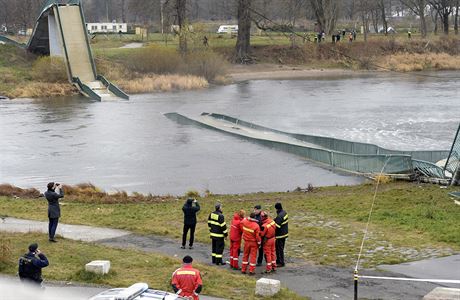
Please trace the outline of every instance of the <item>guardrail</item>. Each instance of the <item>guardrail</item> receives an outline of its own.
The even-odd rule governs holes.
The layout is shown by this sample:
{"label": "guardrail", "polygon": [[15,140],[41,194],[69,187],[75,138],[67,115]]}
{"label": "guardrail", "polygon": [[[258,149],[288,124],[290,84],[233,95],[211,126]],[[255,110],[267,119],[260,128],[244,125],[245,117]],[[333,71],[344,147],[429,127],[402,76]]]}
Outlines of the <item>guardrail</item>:
{"label": "guardrail", "polygon": [[89,87],[82,82],[81,81],[78,77],[73,77],[72,80],[78,87],[80,90],[82,92],[88,96],[89,97],[95,100],[101,101],[101,97],[96,93]]}
{"label": "guardrail", "polygon": [[18,47],[23,48],[27,47],[26,46],[26,44],[22,43],[20,43],[14,40],[2,35],[0,35],[0,41],[5,42],[7,44],[11,44]]}
{"label": "guardrail", "polygon": [[107,80],[104,76],[100,75],[97,75],[97,80],[99,80],[107,87],[109,91],[116,95],[116,96],[126,100],[129,100],[129,95],[124,92],[119,88],[115,85]]}

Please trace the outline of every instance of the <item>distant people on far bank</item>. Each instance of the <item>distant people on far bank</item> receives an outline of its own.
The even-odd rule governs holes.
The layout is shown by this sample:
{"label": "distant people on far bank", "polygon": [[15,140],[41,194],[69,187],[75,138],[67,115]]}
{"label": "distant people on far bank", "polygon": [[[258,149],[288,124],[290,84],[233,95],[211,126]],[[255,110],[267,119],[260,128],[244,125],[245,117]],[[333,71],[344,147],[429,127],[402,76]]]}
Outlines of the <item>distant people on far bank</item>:
{"label": "distant people on far bank", "polygon": [[408,32],[408,38],[411,39],[411,36],[412,34],[410,30]]}
{"label": "distant people on far bank", "polygon": [[200,206],[197,200],[193,198],[188,198],[182,208],[184,216],[184,222],[182,240],[182,244],[181,249],[185,249],[188,231],[190,230],[189,249],[193,249],[194,238],[195,230],[197,222],[196,214],[200,211]]}
{"label": "distant people on far bank", "polygon": [[19,258],[18,267],[18,273],[19,277],[22,282],[35,284],[40,286],[43,280],[42,277],[42,268],[46,267],[50,264],[47,258],[38,248],[38,243],[34,243],[28,246],[28,250],[30,251]]}
{"label": "distant people on far bank", "polygon": [[61,184],[52,182],[47,184],[47,190],[44,195],[48,202],[48,210],[49,226],[48,230],[49,234],[49,242],[57,242],[55,238],[55,234],[57,229],[59,219],[61,215],[60,210],[59,199],[64,197],[64,192]]}
{"label": "distant people on far bank", "polygon": [[201,275],[199,270],[192,267],[193,258],[187,255],[183,259],[183,263],[182,267],[178,269],[173,273],[172,278],[171,284],[174,292],[180,296],[185,297],[188,299],[199,300],[199,294],[201,291],[203,285]]}

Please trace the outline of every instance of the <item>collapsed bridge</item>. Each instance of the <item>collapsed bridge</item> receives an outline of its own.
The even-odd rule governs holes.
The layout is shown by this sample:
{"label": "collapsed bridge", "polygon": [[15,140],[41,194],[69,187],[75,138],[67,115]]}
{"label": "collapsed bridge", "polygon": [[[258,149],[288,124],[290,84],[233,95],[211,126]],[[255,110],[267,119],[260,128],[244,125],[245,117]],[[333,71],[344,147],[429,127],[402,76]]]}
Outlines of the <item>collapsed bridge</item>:
{"label": "collapsed bridge", "polygon": [[222,114],[210,113],[203,113],[198,117],[194,118],[175,113],[167,113],[165,116],[182,124],[191,124],[215,130],[253,141],[272,148],[295,154],[329,168],[356,174],[374,176],[381,173],[395,178],[424,180],[444,184],[459,184],[454,179],[459,176],[460,140],[458,130],[451,150],[403,151],[386,149],[373,144],[348,141],[329,137],[318,136],[285,132],[255,124]]}

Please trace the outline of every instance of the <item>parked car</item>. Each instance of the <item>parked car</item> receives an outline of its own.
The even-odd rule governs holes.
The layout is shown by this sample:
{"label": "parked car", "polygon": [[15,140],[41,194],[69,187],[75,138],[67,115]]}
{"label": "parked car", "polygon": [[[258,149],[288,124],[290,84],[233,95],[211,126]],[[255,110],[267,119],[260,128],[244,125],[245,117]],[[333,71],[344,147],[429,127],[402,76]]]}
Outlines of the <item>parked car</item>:
{"label": "parked car", "polygon": [[182,297],[175,294],[163,291],[158,290],[150,289],[146,283],[137,283],[127,288],[116,288],[107,290],[100,293],[96,295],[88,300],[138,300],[143,299],[148,300],[152,299],[175,300],[187,300],[187,298]]}

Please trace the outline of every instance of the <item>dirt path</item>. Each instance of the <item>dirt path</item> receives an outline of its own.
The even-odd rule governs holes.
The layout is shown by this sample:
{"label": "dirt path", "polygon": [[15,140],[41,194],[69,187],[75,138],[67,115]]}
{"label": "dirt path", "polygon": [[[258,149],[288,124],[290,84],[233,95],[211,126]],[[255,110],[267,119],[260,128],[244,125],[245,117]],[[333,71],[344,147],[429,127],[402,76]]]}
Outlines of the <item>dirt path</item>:
{"label": "dirt path", "polygon": [[[279,269],[276,275],[270,277],[280,280],[283,285],[303,296],[307,296],[313,299],[353,299],[353,269],[312,265],[300,260],[290,260],[287,267]],[[70,239],[79,240],[89,240],[108,246],[118,248],[130,248],[150,252],[154,252],[179,258],[189,253],[197,262],[210,264],[210,246],[196,242],[194,249],[180,250],[180,242],[170,238],[150,235],[146,236],[120,231],[118,235],[113,235],[113,231],[107,231],[107,228],[92,228],[90,235],[97,235],[98,239],[82,236],[78,232],[79,225],[66,225],[69,230],[63,236]],[[359,298],[374,299],[420,299],[439,285],[428,283],[389,281],[360,281]],[[19,224],[17,229],[18,233],[27,224],[36,231],[47,232],[47,223],[41,222],[22,220],[11,218],[5,218],[2,224],[0,221],[0,231],[14,231],[14,224]],[[362,270],[361,274],[384,276],[399,276],[401,275],[389,272],[372,270]],[[263,267],[258,267],[257,273],[261,273]],[[223,255],[228,260],[228,251]],[[215,268],[228,268],[226,265]],[[104,232],[111,233],[104,236]],[[58,225],[65,228],[64,224]]]}

